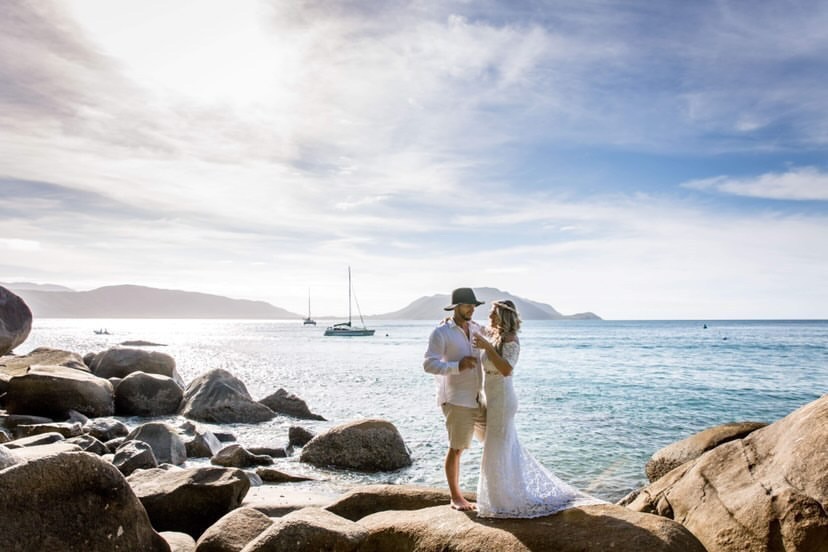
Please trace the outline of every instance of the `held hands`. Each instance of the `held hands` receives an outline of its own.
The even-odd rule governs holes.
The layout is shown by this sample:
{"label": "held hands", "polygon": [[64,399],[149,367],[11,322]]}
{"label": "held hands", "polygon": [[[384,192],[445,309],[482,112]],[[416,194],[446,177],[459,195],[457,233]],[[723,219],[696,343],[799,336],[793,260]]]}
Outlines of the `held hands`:
{"label": "held hands", "polygon": [[472,369],[477,367],[478,359],[474,356],[467,356],[462,358],[459,362],[459,371],[461,372],[467,369]]}
{"label": "held hands", "polygon": [[491,351],[492,347],[491,343],[484,337],[481,334],[477,333],[473,335],[472,342],[473,347],[480,349],[484,349],[487,351]]}

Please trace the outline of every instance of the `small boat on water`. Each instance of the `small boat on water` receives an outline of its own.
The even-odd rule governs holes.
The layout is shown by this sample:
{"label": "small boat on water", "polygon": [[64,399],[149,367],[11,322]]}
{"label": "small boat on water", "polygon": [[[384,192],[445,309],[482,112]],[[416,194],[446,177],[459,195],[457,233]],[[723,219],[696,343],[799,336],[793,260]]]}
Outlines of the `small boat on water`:
{"label": "small boat on water", "polygon": [[108,333],[108,330],[104,328],[105,329],[99,329],[93,330],[95,334],[100,335],[111,335],[109,331]]}
{"label": "small boat on water", "polygon": [[310,296],[310,292],[309,290],[308,297],[308,314],[307,318],[304,319],[303,324],[306,325],[311,325],[315,326],[316,325],[316,321],[311,318],[311,311]]}
{"label": "small boat on water", "polygon": [[357,307],[362,327],[355,327],[352,325],[351,304],[352,295],[354,295],[354,300],[356,300],[355,296],[352,292],[351,275],[351,270],[349,265],[348,270],[348,292],[349,296],[348,307],[348,322],[343,322],[327,327],[324,334],[326,336],[374,336],[375,330],[366,327],[357,300]]}

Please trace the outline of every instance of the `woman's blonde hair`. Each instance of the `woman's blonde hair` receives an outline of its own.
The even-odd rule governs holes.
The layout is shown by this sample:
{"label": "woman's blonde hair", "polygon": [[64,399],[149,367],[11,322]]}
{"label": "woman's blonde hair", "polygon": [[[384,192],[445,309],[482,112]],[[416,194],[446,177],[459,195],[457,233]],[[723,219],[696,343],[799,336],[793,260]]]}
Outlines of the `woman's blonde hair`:
{"label": "woman's blonde hair", "polygon": [[502,347],[505,337],[509,336],[516,337],[516,333],[520,330],[521,322],[520,316],[514,304],[511,300],[501,300],[493,301],[492,304],[498,314],[499,322],[498,326],[492,328],[493,336],[493,343],[498,353],[502,352]]}

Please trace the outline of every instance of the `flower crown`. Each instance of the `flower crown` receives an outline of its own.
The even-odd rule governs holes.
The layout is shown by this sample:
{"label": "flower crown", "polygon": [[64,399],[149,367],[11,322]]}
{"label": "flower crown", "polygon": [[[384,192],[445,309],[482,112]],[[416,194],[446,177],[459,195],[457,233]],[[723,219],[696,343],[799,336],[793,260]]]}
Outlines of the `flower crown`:
{"label": "flower crown", "polygon": [[512,307],[507,304],[500,301],[493,301],[492,304],[500,308],[513,312],[513,313],[517,314],[517,310],[513,307]]}

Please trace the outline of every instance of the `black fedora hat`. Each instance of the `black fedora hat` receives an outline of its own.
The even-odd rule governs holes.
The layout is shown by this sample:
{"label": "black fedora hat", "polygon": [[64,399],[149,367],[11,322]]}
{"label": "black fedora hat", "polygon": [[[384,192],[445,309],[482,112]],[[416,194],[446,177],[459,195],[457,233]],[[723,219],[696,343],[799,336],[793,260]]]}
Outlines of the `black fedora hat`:
{"label": "black fedora hat", "polygon": [[457,288],[452,292],[451,301],[452,304],[443,309],[448,311],[452,310],[459,305],[464,304],[471,304],[477,306],[482,305],[484,302],[477,300],[472,289],[470,288]]}

